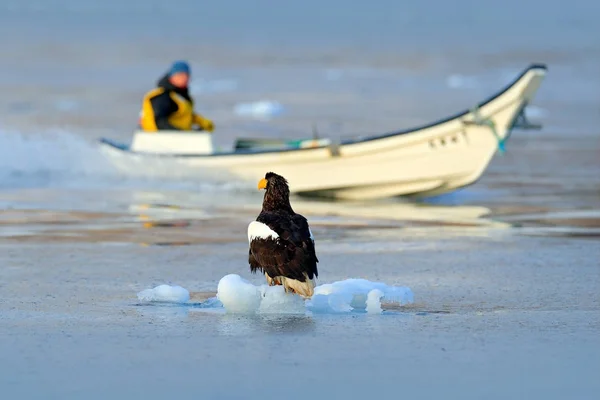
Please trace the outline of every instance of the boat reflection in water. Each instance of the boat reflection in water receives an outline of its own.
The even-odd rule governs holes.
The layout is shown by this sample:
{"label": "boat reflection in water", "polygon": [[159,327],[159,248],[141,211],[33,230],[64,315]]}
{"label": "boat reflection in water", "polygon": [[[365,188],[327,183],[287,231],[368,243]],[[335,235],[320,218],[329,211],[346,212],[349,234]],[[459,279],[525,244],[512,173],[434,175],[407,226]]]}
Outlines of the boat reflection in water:
{"label": "boat reflection in water", "polygon": [[[511,224],[489,218],[490,209],[482,206],[425,204],[389,199],[374,201],[330,201],[310,200],[296,197],[291,200],[294,210],[306,216],[315,230],[321,230],[321,237],[327,231],[331,234],[343,234],[360,229],[362,235],[366,238],[371,234],[377,235],[383,232],[401,231],[405,235],[410,232],[421,236],[425,234],[457,236],[463,235],[486,236],[492,231],[511,229]],[[209,238],[213,241],[221,240],[246,241],[246,228],[248,223],[253,220],[260,211],[262,196],[257,195],[246,197],[242,196],[204,197],[195,199],[171,197],[164,194],[155,194],[163,201],[155,203],[130,204],[129,211],[135,214],[145,229],[168,230],[173,233],[162,235],[161,245],[168,245],[168,238],[172,237],[174,246],[182,241],[176,241],[174,236],[186,236],[185,232],[189,232],[187,243]]]}

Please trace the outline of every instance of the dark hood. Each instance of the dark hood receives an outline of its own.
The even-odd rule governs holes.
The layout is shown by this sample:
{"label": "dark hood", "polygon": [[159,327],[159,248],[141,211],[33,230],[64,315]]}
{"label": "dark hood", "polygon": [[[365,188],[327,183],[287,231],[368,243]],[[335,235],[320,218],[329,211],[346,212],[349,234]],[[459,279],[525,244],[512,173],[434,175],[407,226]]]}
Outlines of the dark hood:
{"label": "dark hood", "polygon": [[192,101],[187,87],[182,89],[175,86],[168,79],[169,76],[170,75],[166,74],[160,78],[157,83],[157,86],[165,88],[165,90],[169,91],[173,91],[179,94],[187,99],[187,100]]}

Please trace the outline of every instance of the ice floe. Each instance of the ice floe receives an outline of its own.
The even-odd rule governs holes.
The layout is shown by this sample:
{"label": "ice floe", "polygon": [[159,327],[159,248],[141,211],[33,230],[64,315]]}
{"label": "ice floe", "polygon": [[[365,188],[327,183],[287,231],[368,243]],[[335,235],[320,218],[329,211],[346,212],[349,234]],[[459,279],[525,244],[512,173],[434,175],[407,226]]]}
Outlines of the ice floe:
{"label": "ice floe", "polygon": [[137,296],[140,301],[155,302],[163,302],[184,303],[190,300],[190,294],[188,290],[180,286],[174,286],[163,284],[153,288],[144,290],[138,293]]}
{"label": "ice floe", "polygon": [[[285,293],[283,286],[255,285],[236,274],[228,274],[219,280],[216,297],[208,300],[212,307],[222,307],[227,313],[248,314],[304,314],[311,313],[315,314],[348,313],[356,311],[365,312],[371,314],[379,314],[383,312],[382,303],[388,304],[403,305],[413,303],[414,299],[413,292],[409,287],[401,286],[390,286],[384,283],[371,281],[364,279],[348,279],[324,284],[317,286],[311,299],[305,300],[297,295]],[[139,301],[158,302],[188,303],[190,298],[189,291],[179,286],[160,285],[152,289],[147,289],[138,293]]]}

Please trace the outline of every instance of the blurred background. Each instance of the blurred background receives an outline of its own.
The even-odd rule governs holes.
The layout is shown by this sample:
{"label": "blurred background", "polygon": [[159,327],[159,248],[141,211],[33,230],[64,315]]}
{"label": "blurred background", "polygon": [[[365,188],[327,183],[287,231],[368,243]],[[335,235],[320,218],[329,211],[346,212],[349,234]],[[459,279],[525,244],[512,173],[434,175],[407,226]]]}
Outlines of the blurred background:
{"label": "blurred background", "polygon": [[[470,107],[501,89],[532,63],[545,63],[550,70],[527,113],[531,120],[543,123],[543,131],[516,132],[507,145],[508,154],[496,158],[475,191],[488,185],[539,191],[544,184],[543,195],[579,192],[598,198],[598,129],[600,118],[600,29],[597,23],[600,3],[588,0],[431,1],[402,1],[352,2],[337,0],[290,2],[271,1],[137,0],[3,0],[0,4],[1,59],[0,78],[0,188],[74,185],[104,182],[105,186],[121,185],[124,177],[114,175],[111,165],[99,155],[94,140],[102,136],[129,142],[137,121],[143,95],[152,88],[174,59],[186,59],[192,64],[192,88],[197,110],[216,122],[215,143],[223,149],[231,147],[236,136],[293,138],[311,136],[313,124],[322,136],[336,137],[379,133],[412,127],[445,117]],[[496,191],[485,198],[492,202],[501,192]],[[193,191],[200,182],[190,182]]]}

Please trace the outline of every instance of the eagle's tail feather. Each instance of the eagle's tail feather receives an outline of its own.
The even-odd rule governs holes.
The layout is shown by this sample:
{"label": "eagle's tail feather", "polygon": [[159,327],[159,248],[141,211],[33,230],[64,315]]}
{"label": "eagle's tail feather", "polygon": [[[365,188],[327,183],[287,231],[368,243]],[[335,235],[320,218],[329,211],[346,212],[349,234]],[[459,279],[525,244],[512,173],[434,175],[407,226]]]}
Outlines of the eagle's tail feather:
{"label": "eagle's tail feather", "polygon": [[281,277],[281,281],[286,291],[291,291],[301,296],[306,299],[312,297],[314,293],[315,284],[314,280],[309,278],[305,273],[305,281],[303,282],[293,279]]}

